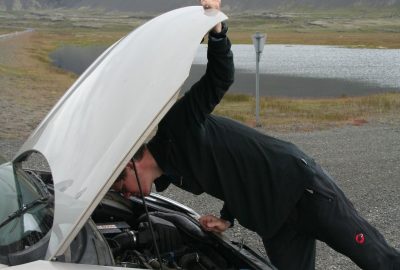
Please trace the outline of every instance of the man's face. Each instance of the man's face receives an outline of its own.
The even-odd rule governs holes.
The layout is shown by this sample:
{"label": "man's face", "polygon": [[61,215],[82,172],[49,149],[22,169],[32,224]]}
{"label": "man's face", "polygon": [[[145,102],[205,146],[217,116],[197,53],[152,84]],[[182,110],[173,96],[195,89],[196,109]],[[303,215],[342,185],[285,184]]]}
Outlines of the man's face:
{"label": "man's face", "polygon": [[[133,163],[129,162],[125,168],[125,175],[126,175],[124,179],[116,181],[113,185],[112,188],[116,191],[122,193],[125,198],[130,198],[128,197],[133,196],[140,197],[140,192],[139,188],[133,167]],[[151,190],[151,183],[148,182],[150,181],[146,181],[145,177],[141,177],[139,172],[138,171],[141,186],[142,190],[144,196],[148,196],[150,194]]]}

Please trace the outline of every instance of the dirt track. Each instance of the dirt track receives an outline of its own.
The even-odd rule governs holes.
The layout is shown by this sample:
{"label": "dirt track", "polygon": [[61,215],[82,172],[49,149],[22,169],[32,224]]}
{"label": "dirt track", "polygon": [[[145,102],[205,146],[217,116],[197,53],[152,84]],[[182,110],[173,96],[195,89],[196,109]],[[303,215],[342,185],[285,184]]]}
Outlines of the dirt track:
{"label": "dirt track", "polygon": [[0,39],[0,106],[1,110],[0,115],[0,139],[24,139],[29,135],[33,128],[35,128],[48,111],[68,87],[68,84],[73,81],[67,76],[54,72],[50,73],[39,60],[39,56],[35,50],[35,44],[38,33],[27,31],[15,36]]}
{"label": "dirt track", "polygon": [[[362,215],[378,228],[384,235],[390,244],[399,248],[400,242],[400,121],[396,118],[391,119],[375,119],[362,126],[348,126],[341,128],[308,133],[273,134],[295,143],[312,156],[331,173]],[[21,53],[22,46],[29,46],[29,40],[33,34],[31,33],[18,37],[18,42],[9,39],[0,41],[0,152],[10,159],[23,141],[44,116],[60,95],[59,91],[51,91],[35,88],[29,78],[22,78],[18,73],[18,67],[30,68],[29,56]],[[195,197],[187,193],[172,188],[163,193],[189,206],[201,213],[218,213],[222,203],[204,195]],[[347,259],[328,248],[324,244],[319,244],[317,254],[317,269],[359,269]],[[238,241],[243,237],[247,244],[263,252],[262,245],[257,236],[238,225],[228,233]],[[12,76],[4,76],[10,74],[10,70],[1,70],[5,66],[15,67]]]}

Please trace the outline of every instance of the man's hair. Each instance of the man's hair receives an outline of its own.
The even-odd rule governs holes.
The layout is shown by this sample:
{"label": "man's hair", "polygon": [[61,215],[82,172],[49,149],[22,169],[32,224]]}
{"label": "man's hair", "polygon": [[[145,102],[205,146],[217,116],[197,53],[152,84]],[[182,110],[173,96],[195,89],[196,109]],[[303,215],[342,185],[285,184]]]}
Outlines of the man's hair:
{"label": "man's hair", "polygon": [[125,166],[124,168],[120,174],[116,179],[114,182],[114,183],[125,179],[126,175],[126,173]]}
{"label": "man's hair", "polygon": [[[143,158],[144,152],[146,148],[146,144],[144,144],[140,146],[140,147],[134,155],[132,159],[133,162],[141,160]],[[122,172],[120,174],[116,179],[115,182],[117,182],[125,179],[126,175],[125,167]]]}

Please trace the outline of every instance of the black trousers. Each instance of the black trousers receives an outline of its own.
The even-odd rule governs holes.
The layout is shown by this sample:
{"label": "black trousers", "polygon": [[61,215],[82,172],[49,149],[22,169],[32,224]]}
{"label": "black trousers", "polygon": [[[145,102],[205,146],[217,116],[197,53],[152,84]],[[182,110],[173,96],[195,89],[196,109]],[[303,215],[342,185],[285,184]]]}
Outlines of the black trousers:
{"label": "black trousers", "polygon": [[271,262],[280,270],[303,270],[315,269],[316,239],[323,241],[332,248],[348,257],[362,269],[379,270],[400,270],[400,253],[388,244],[382,235],[362,217],[358,213],[340,189],[329,176],[317,165],[317,173],[315,178],[300,200],[287,221],[272,239],[263,239],[264,245]]}

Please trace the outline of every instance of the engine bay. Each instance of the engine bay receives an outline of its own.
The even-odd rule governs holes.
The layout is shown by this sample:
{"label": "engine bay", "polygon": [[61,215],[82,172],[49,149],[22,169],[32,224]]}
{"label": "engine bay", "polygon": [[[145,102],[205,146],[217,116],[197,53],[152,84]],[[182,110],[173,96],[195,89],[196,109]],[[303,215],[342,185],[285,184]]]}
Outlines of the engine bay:
{"label": "engine bay", "polygon": [[[120,193],[113,191],[108,191],[62,256],[58,256],[53,260],[62,262],[91,265],[104,265],[130,268],[151,269],[271,269],[269,261],[244,245],[225,239],[219,235],[202,230],[198,221],[198,214],[183,205],[156,194],[146,197],[146,208],[141,198],[132,197],[128,199],[124,198]],[[9,249],[0,254],[0,263],[8,265],[17,265],[44,259],[52,231],[48,231],[33,242],[26,245],[24,249],[17,251]],[[53,210],[54,190],[49,172],[26,170],[27,175],[33,176],[33,180],[42,183],[40,187],[48,193],[46,205]],[[49,220],[49,229],[53,220]]]}
{"label": "engine bay", "polygon": [[[136,200],[127,200],[118,194],[109,192],[95,211],[92,217],[98,229],[105,238],[111,250],[116,266],[149,269],[161,269],[156,250],[157,247],[162,261],[162,269],[247,269],[252,268],[245,262],[240,260],[240,258],[231,254],[214,239],[211,234],[201,230],[197,221],[186,215],[170,209],[156,209],[149,203],[149,216],[151,224],[144,213],[143,206]],[[152,225],[157,246],[153,241],[150,226]]]}

